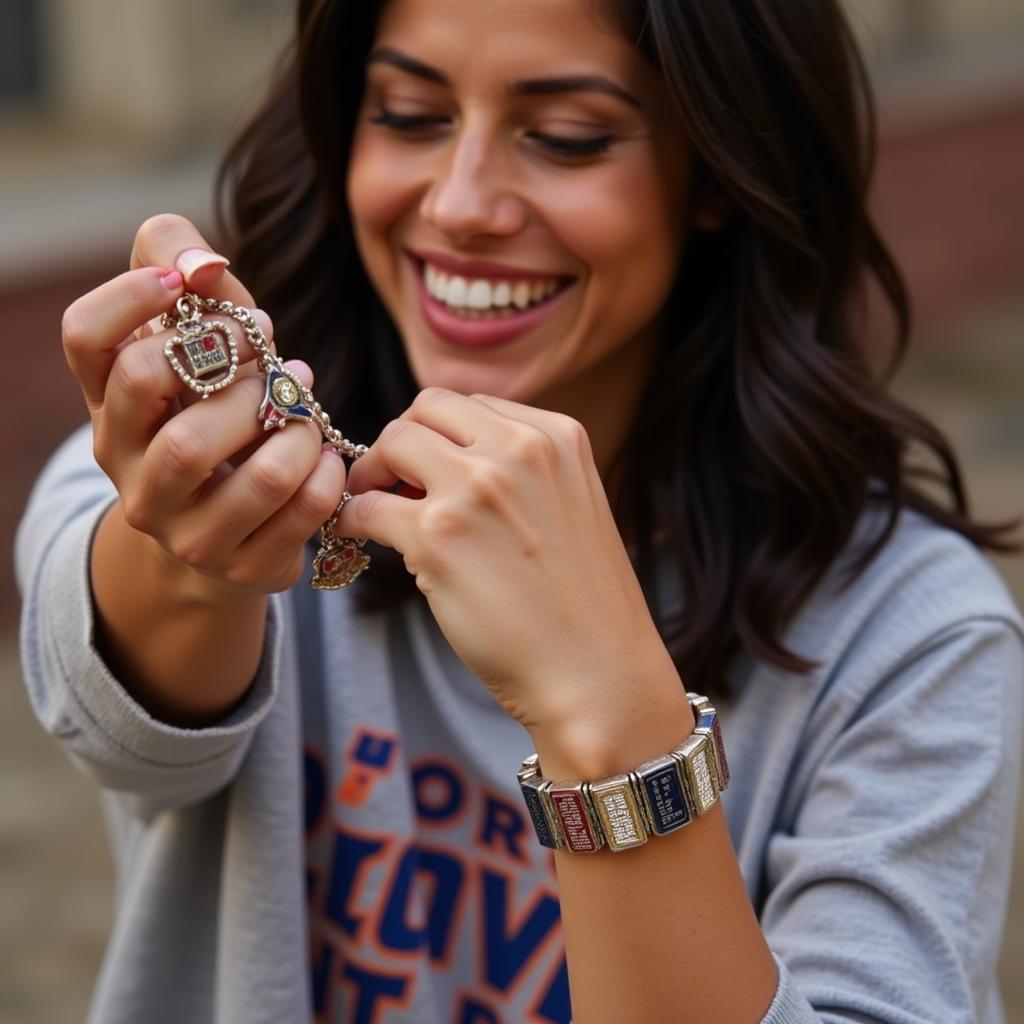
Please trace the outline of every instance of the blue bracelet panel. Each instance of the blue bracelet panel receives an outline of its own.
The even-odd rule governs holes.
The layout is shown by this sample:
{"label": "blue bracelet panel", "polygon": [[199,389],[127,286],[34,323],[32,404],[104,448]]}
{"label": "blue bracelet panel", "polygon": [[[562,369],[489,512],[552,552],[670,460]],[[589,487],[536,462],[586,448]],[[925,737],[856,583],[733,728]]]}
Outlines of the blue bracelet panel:
{"label": "blue bracelet panel", "polygon": [[539,793],[528,785],[521,785],[521,789],[528,812],[536,832],[539,841],[542,846],[552,849],[557,849],[557,844],[548,823]]}
{"label": "blue bracelet panel", "polygon": [[638,774],[647,809],[650,815],[652,830],[661,836],[687,824],[692,819],[676,762],[674,760],[669,763],[655,766],[646,770],[641,770]]}

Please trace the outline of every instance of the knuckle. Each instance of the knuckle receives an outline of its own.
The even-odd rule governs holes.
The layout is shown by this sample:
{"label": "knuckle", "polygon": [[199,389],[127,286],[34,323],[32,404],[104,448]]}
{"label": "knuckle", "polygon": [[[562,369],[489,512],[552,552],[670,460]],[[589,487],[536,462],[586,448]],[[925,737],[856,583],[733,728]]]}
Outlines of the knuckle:
{"label": "knuckle", "polygon": [[516,435],[508,445],[508,456],[515,463],[531,469],[545,468],[551,466],[557,459],[557,448],[553,439],[547,433],[535,428],[527,427]]}
{"label": "knuckle", "polygon": [[98,466],[111,478],[115,462],[115,446],[112,442],[116,440],[103,417],[97,417],[93,427],[93,456]]}
{"label": "knuckle", "polygon": [[296,489],[293,469],[286,460],[267,457],[250,459],[249,468],[249,479],[250,485],[257,498],[279,506],[292,497]]}
{"label": "knuckle", "polygon": [[478,458],[471,463],[465,477],[465,485],[472,500],[478,505],[493,506],[504,502],[511,494],[514,488],[514,484],[512,476],[504,465],[494,460]]}
{"label": "knuckle", "polygon": [[337,504],[337,498],[325,482],[318,481],[314,479],[304,484],[295,497],[298,518],[302,524],[315,523],[322,523],[332,514]]}
{"label": "knuckle", "polygon": [[406,431],[411,428],[412,424],[409,420],[401,419],[395,419],[388,422],[383,429],[378,437],[378,441],[394,441]]}
{"label": "knuckle", "polygon": [[422,546],[429,552],[435,543],[453,539],[465,534],[468,527],[468,516],[466,510],[459,504],[450,500],[435,499],[423,511],[419,520],[419,531],[426,543]]}
{"label": "knuckle", "polygon": [[223,573],[224,580],[231,585],[244,590],[249,590],[257,587],[264,577],[258,567],[253,561],[247,559],[235,562],[227,567]]}
{"label": "knuckle", "polygon": [[570,456],[577,463],[593,462],[593,454],[588,432],[580,422],[568,416],[560,416],[556,422],[555,433],[562,451]]}
{"label": "knuckle", "polygon": [[88,347],[90,339],[89,323],[85,313],[81,299],[74,302],[66,308],[62,316],[61,327],[62,339],[65,351],[77,353],[84,350]]}
{"label": "knuckle", "polygon": [[161,462],[172,475],[184,475],[191,476],[205,464],[207,445],[201,433],[188,417],[175,416],[165,425],[161,433]]}
{"label": "knuckle", "polygon": [[123,516],[125,520],[132,529],[147,534],[151,534],[153,529],[153,523],[151,510],[138,492],[131,490],[120,495]]}
{"label": "knuckle", "polygon": [[588,451],[590,446],[589,435],[581,422],[570,416],[563,414],[556,414],[555,423],[559,436],[575,451]]}
{"label": "knuckle", "polygon": [[439,386],[427,386],[420,391],[414,400],[413,405],[428,405],[437,401],[447,399],[452,393],[450,390]]}
{"label": "knuckle", "polygon": [[209,552],[209,545],[199,535],[187,533],[175,536],[168,541],[167,546],[172,555],[188,567],[198,570],[202,569],[208,564]]}
{"label": "knuckle", "polygon": [[156,362],[153,351],[147,344],[129,344],[123,348],[115,360],[112,372],[113,382],[128,396],[140,396],[149,394],[158,388],[162,367]]}

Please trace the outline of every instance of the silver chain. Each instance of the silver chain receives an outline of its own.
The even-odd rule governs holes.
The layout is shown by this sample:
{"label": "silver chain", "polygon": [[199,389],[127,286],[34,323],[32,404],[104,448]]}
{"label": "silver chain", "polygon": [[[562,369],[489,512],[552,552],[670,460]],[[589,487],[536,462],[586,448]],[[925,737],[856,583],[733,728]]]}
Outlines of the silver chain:
{"label": "silver chain", "polygon": [[[349,440],[331,424],[330,417],[312,393],[271,349],[264,333],[248,309],[223,299],[205,298],[190,291],[177,300],[174,314],[166,313],[161,317],[162,326],[177,333],[166,344],[164,354],[185,384],[204,399],[227,386],[235,379],[239,363],[236,345],[226,324],[201,320],[207,314],[228,316],[237,322],[256,354],[258,368],[268,376],[268,399],[271,392],[271,373],[288,379],[274,385],[294,386],[295,392],[286,399],[286,405],[299,409],[295,398],[300,399],[325,440],[340,454],[354,460],[366,453],[367,447]],[[338,589],[352,583],[369,564],[370,558],[363,550],[365,541],[335,536],[334,527],[342,509],[351,496],[345,490],[335,510],[322,526],[320,532],[320,548],[314,560],[311,584],[316,589]],[[211,333],[223,335],[228,351],[219,348],[214,338],[206,338],[211,348],[217,351],[217,361],[212,367],[207,363],[190,372],[184,368],[176,350],[180,346],[200,345],[202,339]],[[199,377],[212,369],[223,372],[213,383],[204,383]],[[284,426],[287,419],[275,420],[277,426]],[[263,428],[271,427],[268,420]]]}
{"label": "silver chain", "polygon": [[234,304],[227,300],[201,297],[194,293],[186,293],[176,303],[176,315],[164,314],[161,324],[167,329],[173,329],[183,334],[202,331],[201,316],[205,314],[219,314],[232,317],[240,326],[250,344],[257,354],[257,363],[261,371],[276,370],[294,382],[304,403],[308,406],[325,440],[340,453],[355,460],[367,451],[367,446],[351,442],[331,423],[329,415],[315,398],[312,391],[303,385],[271,349],[263,332],[248,309]]}

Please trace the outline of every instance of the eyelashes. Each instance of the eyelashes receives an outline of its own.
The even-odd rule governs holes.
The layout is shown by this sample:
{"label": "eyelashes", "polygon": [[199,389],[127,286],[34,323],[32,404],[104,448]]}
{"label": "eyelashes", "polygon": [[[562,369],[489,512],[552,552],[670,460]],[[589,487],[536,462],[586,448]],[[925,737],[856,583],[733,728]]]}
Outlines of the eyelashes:
{"label": "eyelashes", "polygon": [[[565,158],[578,158],[593,157],[609,151],[614,142],[614,136],[608,134],[586,138],[572,138],[531,131],[527,136],[550,154]],[[399,115],[382,108],[370,120],[372,124],[382,126],[409,135],[419,134],[446,123],[446,118],[428,115]]]}
{"label": "eyelashes", "polygon": [[542,133],[530,133],[529,137],[536,141],[545,148],[558,155],[574,157],[594,156],[608,151],[611,147],[614,140],[612,135],[605,135],[588,138],[572,138],[547,135]]}
{"label": "eyelashes", "polygon": [[382,110],[371,119],[371,124],[380,125],[400,131],[411,133],[418,132],[437,125],[443,123],[444,119],[426,115],[396,115],[386,110]]}

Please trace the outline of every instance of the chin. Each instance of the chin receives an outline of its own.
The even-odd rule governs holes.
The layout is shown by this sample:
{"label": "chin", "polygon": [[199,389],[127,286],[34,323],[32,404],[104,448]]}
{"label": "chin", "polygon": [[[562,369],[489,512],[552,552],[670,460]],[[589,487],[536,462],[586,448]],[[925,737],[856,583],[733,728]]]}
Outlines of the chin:
{"label": "chin", "polygon": [[522,368],[508,365],[487,365],[481,361],[455,356],[440,359],[432,352],[427,358],[417,359],[406,351],[418,391],[430,387],[439,387],[465,395],[480,393],[528,404],[531,395],[537,394],[538,388],[527,380]]}

